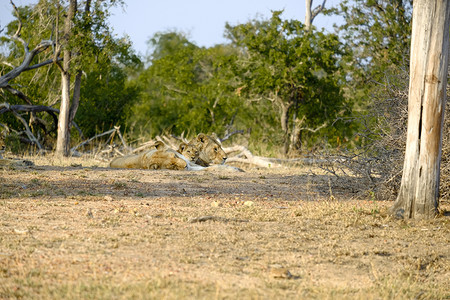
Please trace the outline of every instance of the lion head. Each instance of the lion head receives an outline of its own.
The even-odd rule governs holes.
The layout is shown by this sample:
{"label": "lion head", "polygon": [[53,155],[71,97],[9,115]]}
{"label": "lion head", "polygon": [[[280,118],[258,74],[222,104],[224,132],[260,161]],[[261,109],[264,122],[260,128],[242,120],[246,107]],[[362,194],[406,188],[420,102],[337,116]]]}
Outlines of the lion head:
{"label": "lion head", "polygon": [[193,144],[189,144],[182,142],[179,146],[178,153],[182,154],[182,155],[190,161],[192,162],[196,162],[196,161],[199,157],[199,151],[198,147]]}
{"label": "lion head", "polygon": [[223,164],[227,158],[227,156],[221,145],[219,141],[203,133],[199,133],[197,137],[192,140],[189,144],[191,144],[199,149],[199,156],[196,162],[198,164],[205,167],[214,164]]}

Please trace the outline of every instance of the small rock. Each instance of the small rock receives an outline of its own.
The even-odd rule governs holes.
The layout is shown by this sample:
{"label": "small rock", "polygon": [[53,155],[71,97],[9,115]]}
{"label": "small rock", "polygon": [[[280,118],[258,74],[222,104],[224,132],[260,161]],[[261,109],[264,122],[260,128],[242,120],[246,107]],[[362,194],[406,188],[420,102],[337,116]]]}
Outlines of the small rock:
{"label": "small rock", "polygon": [[254,205],[254,202],[252,201],[246,201],[242,204],[245,206],[250,207]]}
{"label": "small rock", "polygon": [[93,214],[91,209],[89,208],[86,214],[87,217],[90,218],[94,218]]}
{"label": "small rock", "polygon": [[276,278],[286,279],[290,279],[294,277],[287,268],[286,268],[279,266],[274,266],[270,268],[270,273],[271,277]]}

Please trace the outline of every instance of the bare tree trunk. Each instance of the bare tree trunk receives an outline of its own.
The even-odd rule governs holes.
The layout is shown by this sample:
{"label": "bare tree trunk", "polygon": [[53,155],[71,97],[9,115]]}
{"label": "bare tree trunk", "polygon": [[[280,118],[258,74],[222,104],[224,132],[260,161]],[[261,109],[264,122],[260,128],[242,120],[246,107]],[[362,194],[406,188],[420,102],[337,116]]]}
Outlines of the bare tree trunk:
{"label": "bare tree trunk", "polygon": [[323,10],[325,6],[326,0],[323,1],[322,5],[318,5],[314,10],[312,8],[313,0],[305,0],[306,9],[305,12],[305,30],[308,31],[309,31],[313,21],[316,16]]}
{"label": "bare tree trunk", "polygon": [[446,0],[431,1],[427,0],[414,0],[413,7],[410,76],[408,114],[408,120],[407,141],[402,180],[398,197],[391,210],[397,217],[408,218],[430,218],[435,216],[437,211],[439,198],[440,165],[442,145],[442,133],[446,95],[447,73],[449,49],[450,1]]}
{"label": "bare tree trunk", "polygon": [[69,123],[69,117],[70,95],[70,74],[66,72],[61,73],[62,78],[62,88],[60,112],[58,122],[57,139],[55,153],[56,156],[68,156],[69,144],[70,140]]}
{"label": "bare tree trunk", "polygon": [[70,109],[70,81],[71,75],[70,71],[71,57],[71,49],[68,48],[68,42],[72,33],[72,23],[77,7],[77,0],[70,0],[69,7],[64,26],[64,33],[63,40],[65,49],[63,49],[63,65],[60,69],[62,78],[62,88],[60,112],[58,123],[57,139],[55,153],[56,156],[69,156],[70,133],[69,129]]}
{"label": "bare tree trunk", "polygon": [[312,4],[313,0],[305,0],[306,9],[305,12],[305,27],[308,32],[312,24]]}

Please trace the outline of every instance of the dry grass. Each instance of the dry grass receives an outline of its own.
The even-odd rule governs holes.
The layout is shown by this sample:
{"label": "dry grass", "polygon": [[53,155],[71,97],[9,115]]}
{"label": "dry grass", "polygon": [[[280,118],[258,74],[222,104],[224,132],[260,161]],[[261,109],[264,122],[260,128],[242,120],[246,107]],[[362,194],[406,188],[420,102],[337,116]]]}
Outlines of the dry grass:
{"label": "dry grass", "polygon": [[[331,185],[329,176],[312,175],[306,169],[250,170],[245,173],[212,174],[177,171],[113,170],[84,161],[53,161],[35,159],[36,167],[0,170],[0,298],[53,299],[115,299],[119,298],[212,299],[260,299],[448,299],[450,276],[450,218],[444,215],[429,221],[406,221],[393,219],[385,213],[392,202],[353,199],[352,178],[347,185],[338,189]],[[449,204],[444,202],[441,209],[448,210]]]}

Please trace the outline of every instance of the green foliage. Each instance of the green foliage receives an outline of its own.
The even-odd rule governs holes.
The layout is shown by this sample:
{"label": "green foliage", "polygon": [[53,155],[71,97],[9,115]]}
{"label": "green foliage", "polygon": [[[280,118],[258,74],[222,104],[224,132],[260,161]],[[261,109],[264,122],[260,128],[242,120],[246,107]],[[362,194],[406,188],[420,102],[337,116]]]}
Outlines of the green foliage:
{"label": "green foliage", "polygon": [[[167,131],[179,135],[183,133],[191,136],[199,132],[215,132],[222,136],[226,130],[245,129],[252,149],[274,149],[291,140],[299,139],[299,147],[310,149],[319,144],[338,146],[357,130],[357,123],[347,121],[354,116],[354,107],[365,114],[370,107],[368,95],[379,93],[376,85],[386,79],[397,80],[391,75],[408,66],[412,6],[411,1],[364,0],[360,1],[343,1],[335,12],[344,17],[345,24],[339,27],[339,35],[326,33],[312,29],[306,32],[302,23],[295,20],[284,20],[281,12],[274,12],[270,19],[259,19],[235,26],[227,25],[225,33],[231,43],[206,48],[198,47],[180,32],[158,33],[150,39],[147,65],[145,70],[127,38],[117,39],[112,36],[108,23],[108,8],[121,2],[113,1],[93,1],[90,14],[84,13],[86,2],[81,2],[75,19],[73,35],[68,45],[72,51],[73,75],[79,70],[83,71],[80,105],[75,120],[87,137],[116,125],[120,125],[136,136],[152,137]],[[54,65],[23,73],[10,84],[24,92],[33,103],[58,107],[60,99],[60,72]],[[18,8],[23,22],[22,36],[32,47],[52,35],[56,22],[57,1],[40,0],[38,5]],[[1,58],[13,65],[19,65],[24,56],[22,44],[2,37],[0,44],[9,51]],[[9,114],[1,114],[0,122],[10,124],[14,129],[23,126]],[[22,100],[3,91],[0,100],[13,104],[24,104]],[[59,27],[63,26],[66,1],[61,1]],[[41,62],[51,57],[52,50],[39,55],[33,63]],[[8,35],[14,34],[18,21],[12,21],[7,28]],[[54,122],[48,114],[41,114],[40,118],[49,123]],[[5,64],[0,66],[1,75],[12,69]]]}
{"label": "green foliage", "polygon": [[177,134],[187,131],[194,134],[200,132],[223,131],[225,126],[235,111],[234,107],[238,97],[233,94],[232,75],[229,69],[236,57],[233,49],[227,46],[219,46],[207,49],[198,47],[191,43],[180,33],[170,32],[157,34],[150,42],[154,50],[151,56],[151,64],[140,76],[136,81],[143,91],[140,103],[134,107],[132,116],[129,122],[133,122],[139,134],[155,135],[167,130]]}
{"label": "green foliage", "polygon": [[349,95],[355,99],[363,116],[359,117],[361,121],[361,127],[365,129],[362,135],[372,143],[375,137],[382,138],[390,134],[397,134],[391,130],[393,122],[391,117],[384,114],[402,115],[402,111],[392,111],[400,109],[400,105],[396,102],[399,97],[390,95],[407,85],[404,74],[408,74],[411,32],[412,8],[412,0],[396,0],[392,1],[378,0],[350,1],[341,1],[339,9],[334,12],[344,17],[345,23],[337,29],[347,45],[353,50],[352,60],[346,65],[352,74],[351,83],[353,89],[349,91]]}
{"label": "green foliage", "polygon": [[352,128],[340,120],[351,112],[351,103],[344,98],[342,89],[346,74],[339,62],[347,53],[336,35],[315,31],[306,33],[302,23],[292,20],[287,21],[280,19],[281,12],[275,12],[270,20],[253,21],[234,27],[227,25],[226,33],[232,43],[206,49],[198,47],[187,39],[181,32],[158,33],[148,42],[152,51],[148,58],[149,67],[135,80],[142,90],[140,102],[134,106],[132,116],[128,123],[133,122],[134,134],[153,136],[167,130],[177,135],[183,132],[191,135],[201,132],[215,132],[219,134],[224,133],[232,119],[234,128],[245,129],[251,133],[250,144],[281,145],[291,133],[291,123],[301,121],[302,128],[315,128],[327,123],[326,127],[316,132],[305,130],[301,133],[304,141],[323,142],[324,138],[334,144],[350,133]]}
{"label": "green foliage", "polygon": [[75,120],[79,127],[82,128],[83,134],[87,137],[93,136],[97,133],[106,131],[118,125],[123,128],[127,127],[125,121],[129,112],[130,107],[137,98],[139,91],[137,87],[127,82],[127,76],[123,69],[115,65],[104,65],[98,70],[93,70],[86,75],[81,88],[81,95],[80,105]]}
{"label": "green foliage", "polygon": [[301,119],[301,126],[314,129],[325,123],[334,124],[316,132],[306,131],[302,134],[304,140],[316,142],[315,137],[326,135],[332,141],[337,137],[347,136],[350,132],[349,127],[340,121],[335,121],[339,117],[349,116],[351,105],[344,97],[341,86],[345,83],[345,73],[339,62],[346,53],[343,46],[336,35],[313,31],[305,31],[304,26],[301,22],[293,20],[281,20],[281,12],[274,12],[272,18],[268,21],[254,21],[233,27],[227,24],[227,34],[237,48],[243,53],[242,58],[237,67],[241,79],[242,91],[250,99],[262,99],[258,101],[272,101],[281,112],[280,123],[285,134],[290,134],[290,128],[289,120]]}
{"label": "green foliage", "polygon": [[[88,2],[80,2],[73,26],[73,33],[67,46],[72,50],[71,71],[73,75],[82,70],[81,100],[75,120],[81,128],[85,136],[92,136],[98,131],[108,130],[114,125],[126,125],[125,120],[130,107],[138,97],[138,88],[132,84],[128,83],[128,74],[136,73],[142,66],[140,59],[131,47],[131,42],[127,38],[115,39],[107,21],[110,6],[119,4],[123,1],[90,1],[91,7],[86,6]],[[19,14],[22,21],[21,37],[28,42],[30,50],[42,40],[55,36],[55,27],[57,23],[61,33],[65,15],[66,1],[62,1],[58,7],[58,1],[50,1],[42,0],[34,6],[18,7]],[[60,100],[61,74],[55,64],[51,64],[22,74],[9,83],[12,87],[24,93],[32,104],[52,106],[58,108]],[[9,50],[1,57],[9,63],[1,65],[0,74],[4,74],[12,70],[12,66],[19,66],[23,59],[24,51],[22,43],[2,36],[0,44]],[[0,122],[8,124],[10,128],[22,131],[22,124],[9,113],[0,114]],[[26,104],[23,100],[3,91],[0,95],[0,99],[11,104]],[[50,49],[34,58],[32,65],[52,58],[53,53]],[[11,37],[17,29],[18,21],[16,20],[8,24],[6,34]],[[40,113],[38,117],[50,125],[54,122],[52,117],[45,113]],[[32,128],[36,136],[40,136],[39,128]],[[58,24],[55,16],[59,8],[59,19]],[[55,130],[56,126],[49,126],[48,130]],[[52,131],[50,138],[54,138],[56,131]]]}
{"label": "green foliage", "polygon": [[395,0],[393,1],[379,0],[350,1],[346,0],[340,3],[340,8],[335,12],[344,17],[345,23],[339,27],[340,34],[346,42],[354,51],[355,64],[364,69],[366,80],[382,81],[390,68],[396,68],[401,66],[407,69],[409,65],[410,39],[411,33],[412,5],[412,0]]}

